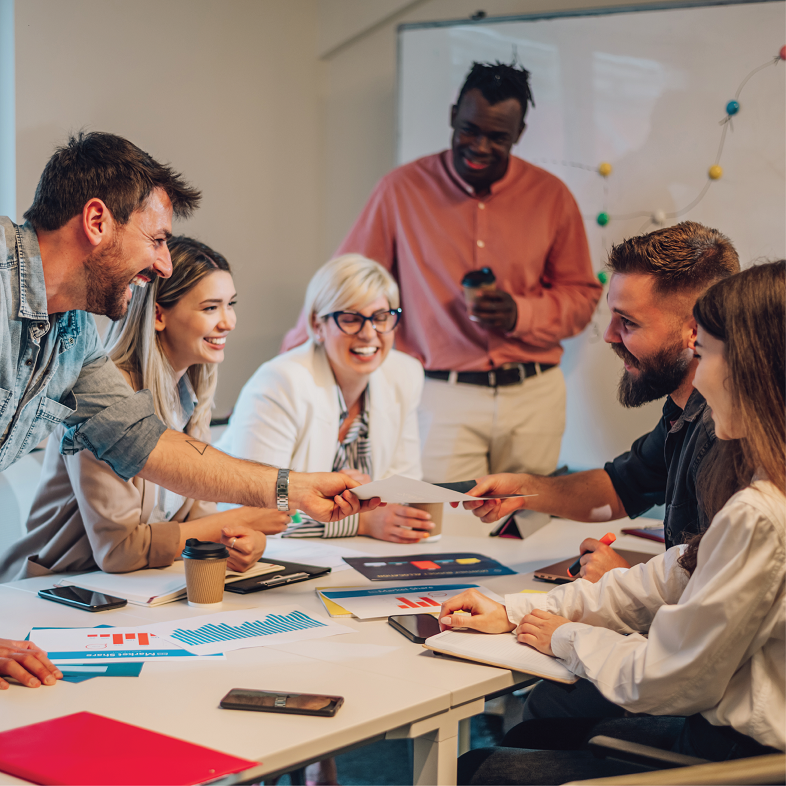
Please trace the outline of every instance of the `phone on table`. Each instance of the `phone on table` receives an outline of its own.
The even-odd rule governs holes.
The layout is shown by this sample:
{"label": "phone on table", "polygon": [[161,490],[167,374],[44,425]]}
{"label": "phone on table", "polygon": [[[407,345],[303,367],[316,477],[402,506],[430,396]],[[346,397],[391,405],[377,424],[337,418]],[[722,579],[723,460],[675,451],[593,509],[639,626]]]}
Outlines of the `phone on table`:
{"label": "phone on table", "polygon": [[440,633],[440,627],[438,619],[431,614],[421,613],[423,614],[401,615],[396,615],[388,617],[389,624],[395,629],[414,642],[422,644],[428,638]]}
{"label": "phone on table", "polygon": [[117,597],[75,586],[64,586],[39,590],[38,596],[44,599],[60,603],[91,612],[97,612],[119,608],[127,605],[127,600]]}
{"label": "phone on table", "polygon": [[227,709],[323,716],[333,717],[344,702],[344,697],[339,696],[278,692],[244,689],[233,689],[220,700],[220,707]]}

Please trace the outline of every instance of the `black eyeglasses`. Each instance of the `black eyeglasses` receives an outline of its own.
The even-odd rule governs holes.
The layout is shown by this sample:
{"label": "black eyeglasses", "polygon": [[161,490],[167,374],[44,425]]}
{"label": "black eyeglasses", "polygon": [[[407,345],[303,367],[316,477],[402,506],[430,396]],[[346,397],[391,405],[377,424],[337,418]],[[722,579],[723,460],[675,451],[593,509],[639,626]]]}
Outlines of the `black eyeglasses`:
{"label": "black eyeglasses", "polygon": [[388,333],[395,329],[401,317],[402,308],[383,310],[376,312],[369,317],[356,312],[346,311],[338,311],[323,315],[325,319],[332,317],[339,329],[344,333],[350,335],[356,335],[362,331],[366,322],[370,322],[374,330],[378,333]]}

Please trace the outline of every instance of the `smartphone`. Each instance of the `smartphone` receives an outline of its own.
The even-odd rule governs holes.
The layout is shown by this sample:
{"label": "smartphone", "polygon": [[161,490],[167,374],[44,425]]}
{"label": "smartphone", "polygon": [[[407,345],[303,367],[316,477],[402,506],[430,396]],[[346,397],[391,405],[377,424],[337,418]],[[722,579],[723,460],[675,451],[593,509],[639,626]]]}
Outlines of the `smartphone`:
{"label": "smartphone", "polygon": [[438,619],[430,614],[397,615],[388,617],[389,624],[395,629],[411,640],[417,643],[424,643],[425,639],[440,633],[440,627]]}
{"label": "smartphone", "polygon": [[245,689],[233,689],[220,700],[220,707],[230,709],[333,717],[342,705],[345,697],[337,696],[266,691]]}
{"label": "smartphone", "polygon": [[128,600],[75,586],[65,586],[39,590],[38,596],[44,599],[61,603],[91,612],[98,612],[122,607],[126,605]]}

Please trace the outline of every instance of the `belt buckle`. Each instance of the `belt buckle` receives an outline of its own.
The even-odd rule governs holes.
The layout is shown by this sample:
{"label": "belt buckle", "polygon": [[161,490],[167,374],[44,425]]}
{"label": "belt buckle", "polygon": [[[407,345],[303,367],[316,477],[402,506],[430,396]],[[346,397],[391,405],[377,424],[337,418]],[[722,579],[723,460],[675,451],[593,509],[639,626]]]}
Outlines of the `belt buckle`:
{"label": "belt buckle", "polygon": [[489,385],[491,387],[497,387],[496,376],[496,374],[494,370],[492,370],[488,372]]}
{"label": "belt buckle", "polygon": [[526,369],[524,364],[518,362],[517,367],[519,374],[519,384],[522,384],[526,379]]}

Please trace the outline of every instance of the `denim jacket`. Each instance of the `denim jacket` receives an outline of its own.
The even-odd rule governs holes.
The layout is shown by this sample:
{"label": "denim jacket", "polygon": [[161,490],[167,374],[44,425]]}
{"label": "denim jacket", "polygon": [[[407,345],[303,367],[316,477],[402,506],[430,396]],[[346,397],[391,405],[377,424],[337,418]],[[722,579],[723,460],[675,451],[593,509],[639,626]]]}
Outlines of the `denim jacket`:
{"label": "denim jacket", "polygon": [[118,475],[127,480],[141,470],[166,427],[155,416],[150,391],[134,393],[105,354],[92,316],[82,311],[48,314],[43,267],[36,232],[29,223],[19,227],[5,217],[0,218],[0,324],[6,325],[1,337],[0,368],[0,471],[4,470],[31,450],[62,422],[66,427],[60,451],[68,456],[87,447],[97,458],[107,462]]}
{"label": "denim jacket", "polygon": [[682,543],[691,535],[709,526],[697,500],[696,481],[699,468],[716,441],[714,426],[710,410],[701,394],[694,388],[683,411],[668,397],[663,408],[663,414],[655,429],[634,442],[630,450],[604,465],[629,517],[636,518],[654,506],[665,504],[664,528],[666,549]]}

